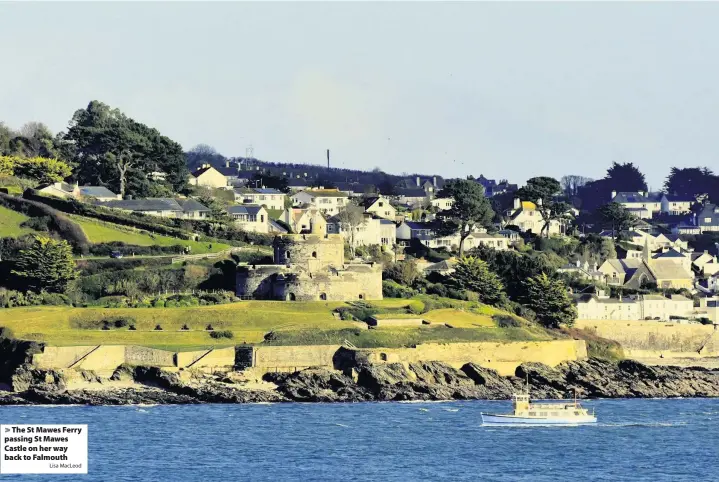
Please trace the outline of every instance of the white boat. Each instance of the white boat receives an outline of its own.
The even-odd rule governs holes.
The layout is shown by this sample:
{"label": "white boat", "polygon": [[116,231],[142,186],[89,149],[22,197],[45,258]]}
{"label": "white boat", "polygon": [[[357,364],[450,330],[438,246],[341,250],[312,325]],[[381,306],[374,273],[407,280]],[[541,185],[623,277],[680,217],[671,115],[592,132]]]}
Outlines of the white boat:
{"label": "white boat", "polygon": [[489,414],[481,413],[482,424],[488,426],[505,425],[569,425],[592,424],[598,422],[593,410],[591,414],[576,401],[576,394],[573,402],[534,403],[530,399],[528,387],[526,393],[513,394],[513,413],[505,414]]}

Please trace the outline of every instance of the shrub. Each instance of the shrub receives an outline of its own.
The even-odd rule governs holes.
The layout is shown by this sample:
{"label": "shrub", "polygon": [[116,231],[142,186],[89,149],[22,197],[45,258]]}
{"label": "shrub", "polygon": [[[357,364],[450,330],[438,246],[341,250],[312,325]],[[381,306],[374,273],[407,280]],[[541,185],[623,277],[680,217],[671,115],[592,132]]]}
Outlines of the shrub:
{"label": "shrub", "polygon": [[160,324],[157,324],[154,329],[156,331],[162,331],[163,329]]}
{"label": "shrub", "polygon": [[498,314],[491,317],[496,322],[498,327],[503,328],[516,328],[521,326],[519,321],[513,317],[506,315]]}
{"label": "shrub", "polygon": [[382,284],[383,294],[384,297],[393,298],[410,298],[416,295],[418,293],[412,289],[402,285],[393,280],[383,280]]}
{"label": "shrub", "polygon": [[50,230],[50,225],[52,221],[50,216],[43,216],[37,217],[30,218],[19,226],[26,228],[32,229],[36,231],[46,232]]}
{"label": "shrub", "polygon": [[232,331],[228,330],[222,330],[218,331],[213,331],[209,334],[211,338],[216,339],[223,339],[221,338],[229,339],[233,339],[234,335]]}

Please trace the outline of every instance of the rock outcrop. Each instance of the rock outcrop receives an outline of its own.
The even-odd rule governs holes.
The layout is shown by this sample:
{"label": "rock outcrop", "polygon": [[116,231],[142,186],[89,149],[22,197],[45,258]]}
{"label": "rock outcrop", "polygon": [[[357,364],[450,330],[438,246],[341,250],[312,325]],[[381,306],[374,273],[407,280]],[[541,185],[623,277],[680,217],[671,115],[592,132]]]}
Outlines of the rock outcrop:
{"label": "rock outcrop", "polygon": [[439,362],[361,365],[348,374],[317,368],[290,373],[272,373],[264,376],[264,382],[269,388],[257,389],[240,382],[231,374],[215,374],[193,373],[190,378],[157,368],[123,366],[117,369],[110,379],[104,381],[91,372],[80,374],[88,388],[70,390],[62,373],[34,369],[26,366],[16,372],[13,382],[14,392],[0,392],[0,405],[27,404],[173,404],[273,402],[299,401],[306,402],[336,402],[430,400],[507,399],[529,382],[533,398],[553,399],[577,397],[582,398],[691,397],[719,397],[719,371],[702,368],[689,368],[648,366],[632,360],[617,362],[590,359],[583,361],[569,362],[553,368],[535,363],[520,365],[513,377],[501,377],[494,371],[469,363],[458,370]]}

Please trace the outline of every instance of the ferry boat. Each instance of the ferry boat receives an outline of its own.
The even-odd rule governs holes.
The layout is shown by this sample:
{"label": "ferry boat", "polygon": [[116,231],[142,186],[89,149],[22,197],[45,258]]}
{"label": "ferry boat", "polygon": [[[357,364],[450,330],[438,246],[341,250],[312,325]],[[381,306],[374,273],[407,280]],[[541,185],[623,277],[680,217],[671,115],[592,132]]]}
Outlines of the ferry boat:
{"label": "ferry boat", "polygon": [[529,389],[527,393],[513,394],[513,404],[514,412],[507,414],[489,414],[481,413],[482,425],[575,425],[596,423],[597,419],[593,410],[591,414],[576,401],[576,394],[573,402],[534,403],[530,401]]}

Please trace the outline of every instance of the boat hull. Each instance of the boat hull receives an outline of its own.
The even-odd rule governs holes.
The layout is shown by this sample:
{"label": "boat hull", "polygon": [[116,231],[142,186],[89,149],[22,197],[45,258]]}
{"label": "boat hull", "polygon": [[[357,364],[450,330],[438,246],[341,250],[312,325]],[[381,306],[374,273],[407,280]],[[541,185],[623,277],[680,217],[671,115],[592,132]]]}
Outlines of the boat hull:
{"label": "boat hull", "polygon": [[483,425],[576,425],[593,424],[597,422],[596,417],[592,416],[568,417],[522,417],[511,415],[487,414],[482,413],[481,416]]}

